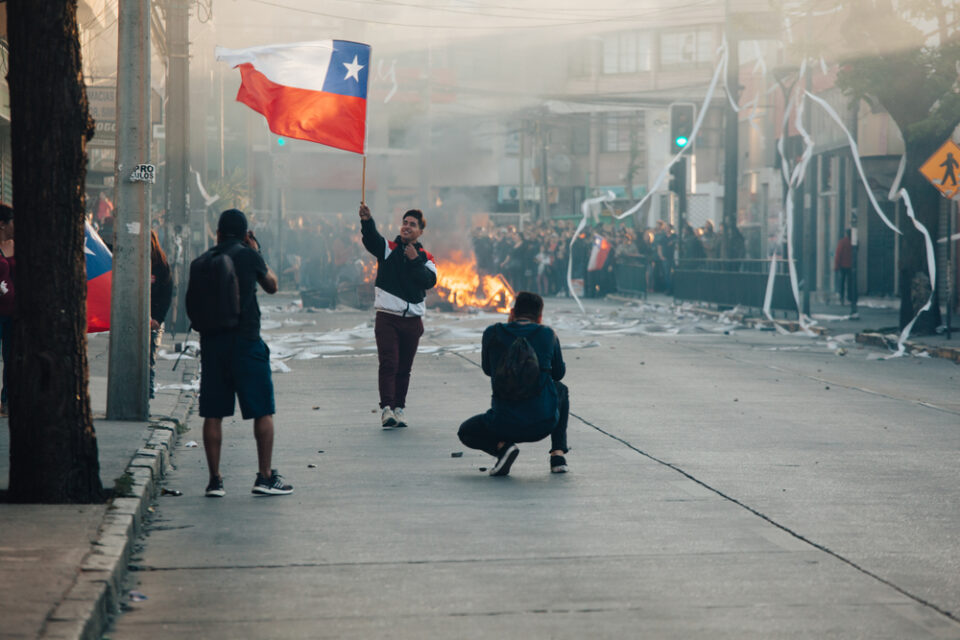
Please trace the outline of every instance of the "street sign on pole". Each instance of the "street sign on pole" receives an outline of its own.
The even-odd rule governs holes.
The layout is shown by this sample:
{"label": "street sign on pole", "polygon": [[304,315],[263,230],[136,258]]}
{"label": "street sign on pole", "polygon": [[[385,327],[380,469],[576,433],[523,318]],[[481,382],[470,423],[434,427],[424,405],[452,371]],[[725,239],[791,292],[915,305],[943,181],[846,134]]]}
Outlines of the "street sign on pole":
{"label": "street sign on pole", "polygon": [[960,189],[960,147],[950,139],[920,167],[920,171],[946,199],[955,197]]}

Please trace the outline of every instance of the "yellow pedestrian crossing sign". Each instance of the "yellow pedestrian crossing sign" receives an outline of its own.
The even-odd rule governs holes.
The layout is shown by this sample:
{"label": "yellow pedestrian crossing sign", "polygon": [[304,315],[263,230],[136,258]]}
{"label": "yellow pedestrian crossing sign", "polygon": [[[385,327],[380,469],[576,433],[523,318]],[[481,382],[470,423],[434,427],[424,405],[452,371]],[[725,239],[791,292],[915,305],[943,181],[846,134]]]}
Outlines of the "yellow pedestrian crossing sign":
{"label": "yellow pedestrian crossing sign", "polygon": [[960,188],[960,146],[949,140],[920,167],[920,171],[941,193],[944,197],[951,198],[957,196]]}

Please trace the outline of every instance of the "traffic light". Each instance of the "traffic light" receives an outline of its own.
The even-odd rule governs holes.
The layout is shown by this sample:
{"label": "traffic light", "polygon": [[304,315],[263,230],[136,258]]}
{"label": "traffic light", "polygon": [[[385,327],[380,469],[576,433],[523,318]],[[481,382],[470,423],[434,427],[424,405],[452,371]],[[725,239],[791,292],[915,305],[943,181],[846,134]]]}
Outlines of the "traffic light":
{"label": "traffic light", "polygon": [[676,154],[689,145],[691,141],[691,137],[695,118],[695,108],[693,104],[685,103],[675,103],[670,105],[670,131],[671,153]]}
{"label": "traffic light", "polygon": [[670,167],[669,190],[679,196],[686,194],[686,159],[682,157]]}

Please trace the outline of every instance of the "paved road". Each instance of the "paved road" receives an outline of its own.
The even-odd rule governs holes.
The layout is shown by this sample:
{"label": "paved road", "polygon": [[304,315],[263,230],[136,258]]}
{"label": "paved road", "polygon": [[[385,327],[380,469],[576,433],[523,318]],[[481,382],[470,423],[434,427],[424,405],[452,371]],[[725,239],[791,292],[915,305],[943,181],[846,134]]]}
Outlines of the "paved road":
{"label": "paved road", "polygon": [[288,497],[254,498],[255,453],[250,422],[225,424],[225,499],[203,498],[206,473],[202,449],[183,446],[200,439],[199,418],[182,438],[167,486],[184,491],[183,497],[161,497],[138,558],[131,586],[148,596],[119,618],[109,635],[113,640],[181,637],[224,638],[960,638],[960,393],[960,368],[948,361],[910,357],[881,361],[879,351],[846,342],[775,334],[665,313],[662,309],[595,304],[589,317],[579,316],[569,302],[550,300],[547,315],[565,344],[572,409],[570,474],[550,475],[546,443],[524,445],[509,478],[491,478],[478,470],[492,461],[486,454],[465,450],[454,435],[460,421],[485,407],[489,385],[477,366],[479,333],[492,317],[433,314],[417,361],[408,405],[409,430],[383,432],[377,423],[372,329],[368,312],[293,313],[281,307],[269,311],[269,340],[292,371],[275,375],[278,399],[276,464],[297,490]]}

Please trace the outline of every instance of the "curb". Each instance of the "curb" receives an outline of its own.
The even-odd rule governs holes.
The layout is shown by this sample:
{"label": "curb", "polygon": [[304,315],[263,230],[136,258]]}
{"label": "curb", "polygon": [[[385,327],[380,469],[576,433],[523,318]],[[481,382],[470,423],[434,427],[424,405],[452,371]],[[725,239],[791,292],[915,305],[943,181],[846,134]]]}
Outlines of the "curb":
{"label": "curb", "polygon": [[[920,344],[909,340],[904,342],[906,350],[913,354],[925,353],[932,357],[950,360],[960,365],[960,348],[947,346],[936,347]],[[884,334],[873,332],[864,332],[856,334],[856,343],[883,347],[888,349],[895,350],[899,336],[892,334]]]}
{"label": "curb", "polygon": [[[73,640],[99,640],[121,606],[124,582],[129,572],[129,563],[133,541],[141,534],[144,520],[151,502],[159,492],[162,481],[171,464],[171,459],[180,429],[186,426],[188,417],[194,406],[198,392],[185,390],[180,392],[171,416],[152,417],[147,427],[148,439],[145,445],[136,451],[125,471],[133,481],[128,495],[114,497],[110,502],[91,549],[81,562],[76,580],[47,619],[41,638]],[[196,374],[197,365],[183,367],[183,382],[190,382]]]}

